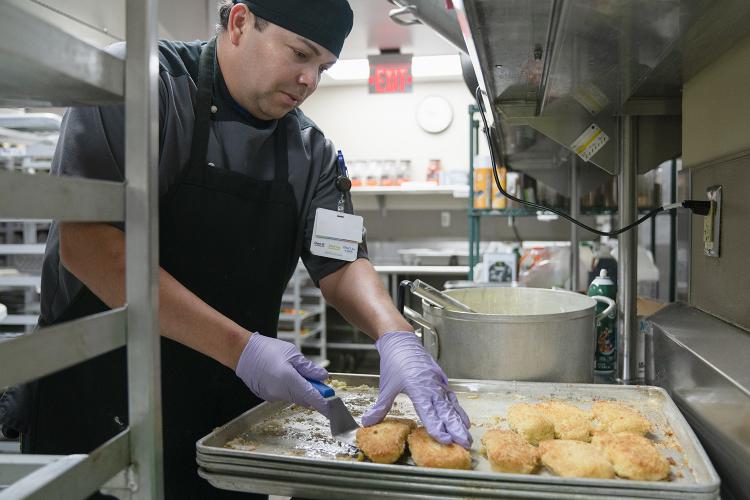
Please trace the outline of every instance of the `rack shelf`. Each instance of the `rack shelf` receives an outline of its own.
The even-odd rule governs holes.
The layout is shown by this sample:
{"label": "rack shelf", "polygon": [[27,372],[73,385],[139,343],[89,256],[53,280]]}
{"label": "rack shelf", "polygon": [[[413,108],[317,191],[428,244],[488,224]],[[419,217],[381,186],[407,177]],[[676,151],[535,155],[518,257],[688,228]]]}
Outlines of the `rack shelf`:
{"label": "rack shelf", "polygon": [[41,288],[41,276],[25,275],[0,275],[0,286],[15,287],[32,287]]}
{"label": "rack shelf", "polygon": [[300,262],[288,284],[287,289],[282,297],[282,311],[279,316],[278,338],[293,343],[301,350],[305,348],[318,350],[318,355],[308,357],[317,359],[316,364],[328,365],[326,345],[327,341],[326,330],[326,304],[319,289],[313,286],[311,280],[304,267]]}

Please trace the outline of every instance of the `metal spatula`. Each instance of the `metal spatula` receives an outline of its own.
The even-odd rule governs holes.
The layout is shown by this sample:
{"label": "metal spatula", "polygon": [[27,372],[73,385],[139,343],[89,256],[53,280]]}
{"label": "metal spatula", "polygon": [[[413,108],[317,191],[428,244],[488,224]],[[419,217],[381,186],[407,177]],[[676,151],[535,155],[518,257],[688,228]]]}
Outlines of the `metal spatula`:
{"label": "metal spatula", "polygon": [[351,445],[356,447],[356,433],[359,427],[349,411],[339,397],[335,395],[333,388],[315,380],[307,379],[313,386],[326,400],[328,404],[330,425],[332,436],[337,440]]}

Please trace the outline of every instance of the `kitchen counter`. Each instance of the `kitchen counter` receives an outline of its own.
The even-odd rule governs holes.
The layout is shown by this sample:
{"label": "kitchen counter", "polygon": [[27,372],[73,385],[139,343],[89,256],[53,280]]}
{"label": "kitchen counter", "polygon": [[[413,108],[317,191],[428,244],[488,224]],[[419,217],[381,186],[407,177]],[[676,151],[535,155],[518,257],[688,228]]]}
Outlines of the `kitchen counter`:
{"label": "kitchen counter", "polygon": [[746,498],[750,489],[750,415],[750,373],[747,368],[747,361],[750,357],[750,336],[748,332],[685,304],[675,302],[649,318],[654,326],[651,340],[647,335],[647,344],[652,341],[654,357],[652,374],[647,368],[647,377],[653,376],[652,384],[666,388],[700,439],[722,479],[722,498]]}

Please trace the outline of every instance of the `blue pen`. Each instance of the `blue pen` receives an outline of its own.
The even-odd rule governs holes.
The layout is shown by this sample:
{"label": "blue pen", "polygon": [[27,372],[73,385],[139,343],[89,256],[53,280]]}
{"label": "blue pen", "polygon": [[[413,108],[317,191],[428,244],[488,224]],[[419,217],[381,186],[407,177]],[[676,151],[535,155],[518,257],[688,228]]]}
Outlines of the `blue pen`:
{"label": "blue pen", "polygon": [[349,192],[351,188],[351,181],[348,177],[348,173],[342,151],[338,149],[337,156],[337,161],[339,172],[339,174],[335,180],[335,186],[341,194],[338,205],[338,212],[344,212],[344,199],[345,193]]}
{"label": "blue pen", "polygon": [[348,172],[343,155],[342,151],[338,149],[337,156],[337,160],[339,168],[340,174],[345,177],[348,177]]}

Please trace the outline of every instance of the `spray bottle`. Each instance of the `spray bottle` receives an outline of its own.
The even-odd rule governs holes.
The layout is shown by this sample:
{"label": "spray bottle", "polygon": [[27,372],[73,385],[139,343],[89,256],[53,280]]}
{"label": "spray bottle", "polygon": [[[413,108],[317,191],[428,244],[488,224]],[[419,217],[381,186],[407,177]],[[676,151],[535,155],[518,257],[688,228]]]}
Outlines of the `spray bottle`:
{"label": "spray bottle", "polygon": [[[613,308],[612,312],[608,315],[596,321],[595,373],[612,373],[616,367],[616,308]],[[589,296],[604,296],[614,300],[616,299],[616,287],[613,281],[608,277],[608,273],[606,269],[601,269],[599,276],[594,279],[590,285],[587,294]],[[597,302],[596,309],[596,315],[600,314],[607,306],[605,303]]]}

